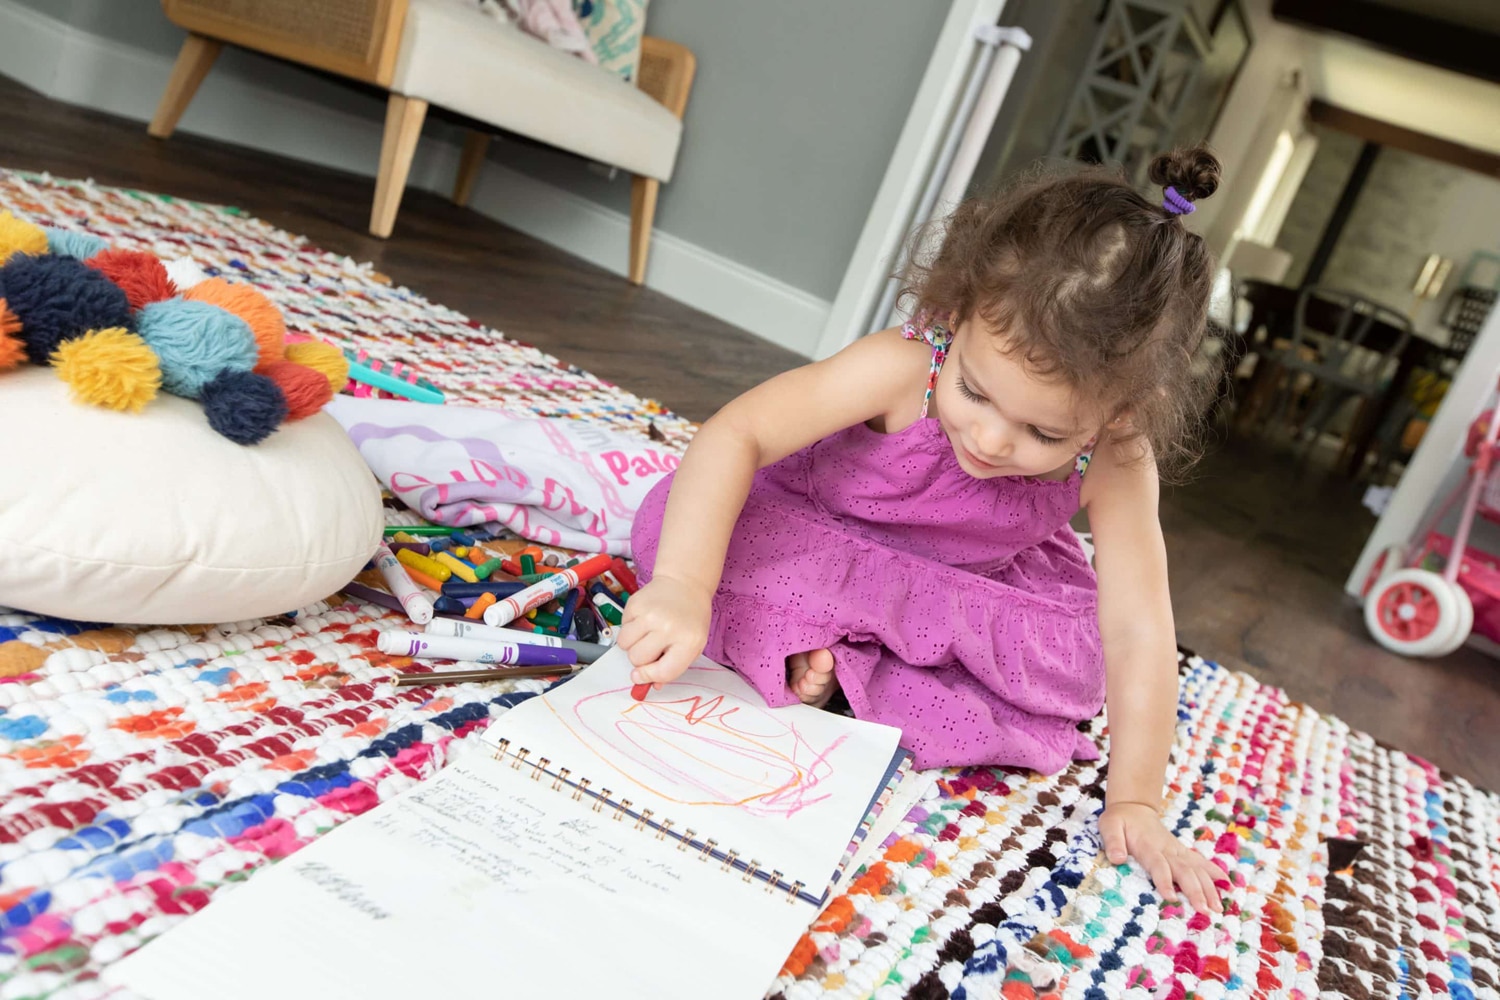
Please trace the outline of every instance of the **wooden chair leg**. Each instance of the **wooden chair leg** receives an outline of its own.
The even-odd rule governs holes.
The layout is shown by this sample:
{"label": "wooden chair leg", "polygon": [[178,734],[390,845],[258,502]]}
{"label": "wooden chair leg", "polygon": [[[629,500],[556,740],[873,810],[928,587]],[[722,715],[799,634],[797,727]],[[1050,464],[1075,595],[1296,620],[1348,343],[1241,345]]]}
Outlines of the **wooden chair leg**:
{"label": "wooden chair leg", "polygon": [[491,138],[488,133],[470,129],[466,136],[452,198],[455,205],[466,206],[470,199],[474,185],[485,161],[486,152]]}
{"label": "wooden chair leg", "polygon": [[148,127],[148,134],[157,138],[167,139],[174,131],[181,117],[222,49],[222,42],[195,34],[189,34],[180,51],[172,72],[153,119]]}
{"label": "wooden chair leg", "polygon": [[425,116],[429,106],[427,101],[392,93],[389,98],[381,156],[369,231],[379,238],[387,238],[392,232]]}
{"label": "wooden chair leg", "polygon": [[629,255],[629,280],[637,286],[644,283],[653,224],[660,184],[656,179],[635,175],[632,180],[632,201]]}

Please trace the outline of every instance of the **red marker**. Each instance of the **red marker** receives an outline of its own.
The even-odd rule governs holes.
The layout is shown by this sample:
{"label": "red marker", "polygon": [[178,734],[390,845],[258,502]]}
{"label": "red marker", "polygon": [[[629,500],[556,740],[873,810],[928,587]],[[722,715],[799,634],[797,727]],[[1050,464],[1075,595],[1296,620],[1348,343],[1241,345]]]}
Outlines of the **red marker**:
{"label": "red marker", "polygon": [[567,591],[611,569],[611,557],[606,554],[598,554],[573,567],[548,576],[516,594],[488,607],[484,613],[484,623],[493,626],[505,626],[529,612],[563,596]]}
{"label": "red marker", "polygon": [[632,699],[639,702],[645,700],[652,687],[652,683],[645,683],[632,685],[630,693]]}

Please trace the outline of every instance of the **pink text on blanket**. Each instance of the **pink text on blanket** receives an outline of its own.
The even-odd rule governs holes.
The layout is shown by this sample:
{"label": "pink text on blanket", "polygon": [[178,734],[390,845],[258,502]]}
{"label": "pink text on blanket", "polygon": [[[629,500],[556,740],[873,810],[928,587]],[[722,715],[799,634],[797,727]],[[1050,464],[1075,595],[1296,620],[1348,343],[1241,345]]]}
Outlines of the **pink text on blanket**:
{"label": "pink text on blanket", "polygon": [[580,522],[584,515],[588,516],[588,524],[579,523],[578,526],[598,537],[605,537],[608,528],[606,512],[593,512],[586,504],[579,502],[572,488],[548,476],[545,481],[542,508],[552,512],[564,512],[569,515],[574,523]]}
{"label": "pink text on blanket", "polygon": [[448,503],[448,487],[453,484],[473,481],[489,486],[497,486],[507,483],[519,490],[525,490],[529,485],[529,479],[521,469],[508,465],[498,470],[489,463],[476,459],[470,459],[471,479],[466,479],[463,470],[455,469],[450,471],[451,479],[449,483],[434,484],[426,478],[415,473],[397,471],[391,474],[391,490],[399,496],[415,490],[438,487],[438,503]]}
{"label": "pink text on blanket", "polygon": [[629,481],[626,474],[639,478],[655,477],[675,470],[681,462],[677,455],[669,453],[664,455],[653,449],[648,449],[644,454],[630,455],[622,451],[607,451],[601,453],[601,457],[620,485],[627,485]]}

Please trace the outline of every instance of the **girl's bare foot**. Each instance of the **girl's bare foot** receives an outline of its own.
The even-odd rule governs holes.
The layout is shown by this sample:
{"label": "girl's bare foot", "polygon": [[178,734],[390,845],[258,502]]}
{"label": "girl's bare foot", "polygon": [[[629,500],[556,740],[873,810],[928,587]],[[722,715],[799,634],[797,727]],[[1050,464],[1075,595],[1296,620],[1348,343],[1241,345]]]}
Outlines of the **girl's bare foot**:
{"label": "girl's bare foot", "polygon": [[803,704],[818,708],[825,707],[837,687],[834,671],[835,662],[830,650],[825,648],[792,655],[788,658],[789,686]]}

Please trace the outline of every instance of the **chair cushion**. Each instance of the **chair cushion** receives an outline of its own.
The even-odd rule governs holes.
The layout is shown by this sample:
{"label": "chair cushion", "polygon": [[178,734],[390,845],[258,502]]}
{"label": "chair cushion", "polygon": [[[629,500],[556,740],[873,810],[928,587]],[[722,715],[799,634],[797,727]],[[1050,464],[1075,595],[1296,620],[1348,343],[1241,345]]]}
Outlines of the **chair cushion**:
{"label": "chair cushion", "polygon": [[237,445],[210,429],[199,403],[164,394],[137,415],[75,403],[53,369],[29,366],[0,376],[0,426],[8,427],[0,500],[0,605],[70,619],[136,624],[229,623],[291,611],[326,597],[350,580],[373,554],[384,524],[377,482],[340,425],[324,412],[283,426],[256,447]]}
{"label": "chair cushion", "polygon": [[681,136],[681,122],[658,102],[614,74],[555,49],[502,20],[488,17],[466,0],[410,0],[391,90],[592,159],[666,182],[671,177]]}

